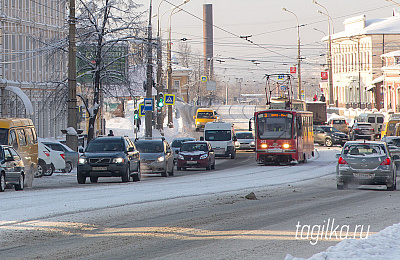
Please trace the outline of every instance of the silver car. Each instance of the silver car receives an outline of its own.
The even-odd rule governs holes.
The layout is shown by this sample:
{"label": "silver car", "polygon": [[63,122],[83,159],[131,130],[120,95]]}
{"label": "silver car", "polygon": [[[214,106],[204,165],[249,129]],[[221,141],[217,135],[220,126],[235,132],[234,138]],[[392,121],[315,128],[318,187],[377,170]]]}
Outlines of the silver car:
{"label": "silver car", "polygon": [[250,131],[245,131],[243,132],[236,132],[237,142],[239,143],[239,147],[237,147],[237,149],[246,150],[254,150],[255,148],[255,139],[252,132]]}
{"label": "silver car", "polygon": [[343,189],[347,187],[349,183],[354,183],[364,185],[386,185],[388,190],[396,190],[396,169],[394,161],[385,142],[371,141],[364,142],[354,141],[349,141],[344,146],[341,153],[336,155],[338,159],[336,169],[337,185],[337,189]]}
{"label": "silver car", "polygon": [[144,139],[142,140],[136,140],[135,145],[137,149],[140,153],[141,163],[141,169],[143,173],[161,173],[161,177],[174,176],[174,157],[171,149],[168,143],[163,139]]}

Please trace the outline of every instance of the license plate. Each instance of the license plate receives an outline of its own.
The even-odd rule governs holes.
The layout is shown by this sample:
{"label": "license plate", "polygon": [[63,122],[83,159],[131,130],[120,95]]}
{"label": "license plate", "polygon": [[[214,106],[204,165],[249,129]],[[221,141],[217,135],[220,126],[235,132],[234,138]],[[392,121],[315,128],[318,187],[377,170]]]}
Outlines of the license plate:
{"label": "license plate", "polygon": [[197,164],[197,161],[187,161],[187,164]]}
{"label": "license plate", "polygon": [[225,153],[225,149],[214,149],[214,153],[217,154],[224,154]]}
{"label": "license plate", "polygon": [[95,171],[107,171],[107,167],[92,167],[92,170]]}
{"label": "license plate", "polygon": [[353,173],[353,176],[357,178],[364,179],[371,179],[375,177],[375,174],[369,173]]}

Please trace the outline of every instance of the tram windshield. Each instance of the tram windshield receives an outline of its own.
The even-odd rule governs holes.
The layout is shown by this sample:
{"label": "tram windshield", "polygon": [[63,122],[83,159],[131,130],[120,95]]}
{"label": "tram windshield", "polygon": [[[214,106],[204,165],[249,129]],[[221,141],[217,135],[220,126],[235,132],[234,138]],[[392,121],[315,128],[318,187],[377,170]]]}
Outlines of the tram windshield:
{"label": "tram windshield", "polygon": [[264,112],[266,113],[261,113],[257,115],[258,134],[259,138],[264,139],[288,139],[292,138],[292,133],[293,115],[288,113],[276,112]]}

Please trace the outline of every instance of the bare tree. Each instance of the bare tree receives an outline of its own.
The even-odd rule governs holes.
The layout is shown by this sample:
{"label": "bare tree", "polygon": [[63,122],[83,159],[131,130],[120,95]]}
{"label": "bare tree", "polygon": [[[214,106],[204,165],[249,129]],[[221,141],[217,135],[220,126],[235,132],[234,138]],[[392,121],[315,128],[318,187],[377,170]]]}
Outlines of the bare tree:
{"label": "bare tree", "polygon": [[137,12],[139,5],[130,0],[119,1],[111,0],[90,1],[90,2],[80,0],[79,4],[77,36],[78,79],[84,82],[89,79],[92,90],[88,94],[93,95],[91,99],[92,105],[85,104],[87,110],[89,114],[88,142],[93,139],[95,121],[100,109],[100,100],[101,92],[107,92],[107,87],[125,87],[129,88],[128,65],[132,57],[141,53],[141,48],[136,48],[132,51],[131,45],[143,44],[144,26],[141,20],[142,14]]}

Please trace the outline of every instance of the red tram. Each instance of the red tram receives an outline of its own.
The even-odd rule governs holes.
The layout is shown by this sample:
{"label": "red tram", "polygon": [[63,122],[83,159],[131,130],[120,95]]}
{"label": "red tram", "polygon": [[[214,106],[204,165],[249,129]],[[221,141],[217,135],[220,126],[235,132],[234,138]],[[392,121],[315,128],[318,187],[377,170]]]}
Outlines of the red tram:
{"label": "red tram", "polygon": [[269,110],[254,112],[255,132],[256,148],[255,150],[257,162],[266,164],[273,163],[292,163],[305,162],[314,155],[313,120],[313,112],[278,109],[267,109]]}

